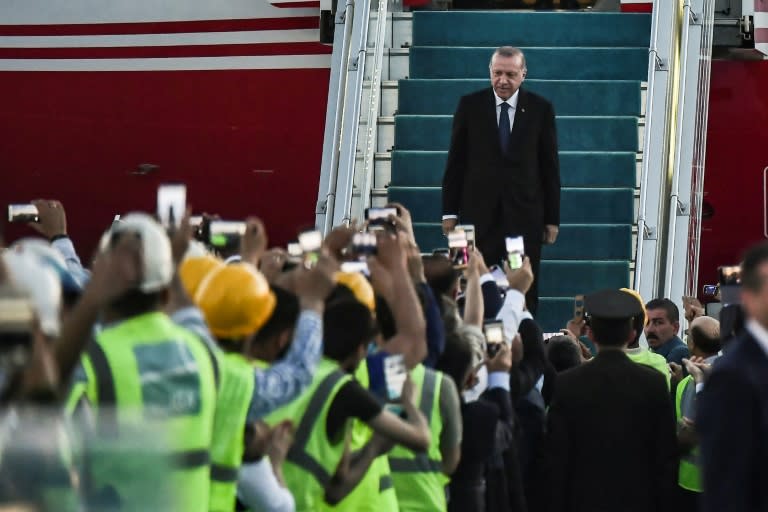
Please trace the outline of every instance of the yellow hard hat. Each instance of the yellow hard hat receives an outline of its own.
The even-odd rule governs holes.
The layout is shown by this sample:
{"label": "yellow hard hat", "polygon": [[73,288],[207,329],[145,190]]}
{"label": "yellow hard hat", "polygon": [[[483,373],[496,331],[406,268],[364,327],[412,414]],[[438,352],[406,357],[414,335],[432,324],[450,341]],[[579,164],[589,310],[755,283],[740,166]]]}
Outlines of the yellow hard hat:
{"label": "yellow hard hat", "polygon": [[224,265],[222,261],[210,255],[205,256],[185,258],[179,266],[179,276],[186,291],[190,297],[195,297],[196,292],[206,275]]}
{"label": "yellow hard hat", "polygon": [[200,284],[194,298],[195,302],[201,310],[213,335],[218,338],[236,340],[252,335],[262,328],[271,316],[276,306],[276,298],[264,276],[248,263],[237,263],[223,266],[209,273]]}
{"label": "yellow hard hat", "polygon": [[349,288],[353,294],[355,299],[367,307],[374,313],[376,309],[376,304],[374,290],[369,282],[363,274],[355,272],[337,272],[335,276],[336,282]]}
{"label": "yellow hard hat", "polygon": [[621,291],[629,294],[636,298],[640,304],[642,309],[643,315],[643,326],[647,325],[648,318],[646,309],[645,304],[642,298],[638,292],[632,289],[625,288],[621,288]]}

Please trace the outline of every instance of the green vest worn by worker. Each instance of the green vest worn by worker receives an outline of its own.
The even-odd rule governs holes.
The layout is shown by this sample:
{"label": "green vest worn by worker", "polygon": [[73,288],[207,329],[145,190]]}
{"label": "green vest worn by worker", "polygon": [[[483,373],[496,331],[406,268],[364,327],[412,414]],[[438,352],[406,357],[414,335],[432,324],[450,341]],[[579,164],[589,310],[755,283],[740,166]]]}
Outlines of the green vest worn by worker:
{"label": "green vest worn by worker", "polygon": [[668,364],[664,357],[649,350],[640,348],[641,349],[629,349],[625,351],[626,355],[633,361],[638,364],[641,364],[657,370],[664,375],[669,390],[671,385],[671,376]]}
{"label": "green vest worn by worker", "polygon": [[[332,510],[338,512],[397,512],[399,508],[387,455],[375,458],[364,477],[358,484],[341,502],[334,506],[326,506],[325,510]],[[355,451],[362,449],[371,439],[373,432],[365,423],[354,419],[353,424],[351,449]],[[355,375],[356,380],[365,388],[369,387],[369,378],[368,369],[365,359],[358,366]]]}
{"label": "green vest worn by worker", "polygon": [[231,512],[235,509],[236,501],[238,472],[241,465],[244,452],[244,434],[249,406],[251,402],[254,388],[253,366],[239,353],[220,353],[218,358],[219,364],[219,385],[214,424],[214,433],[211,448],[211,465],[210,472],[211,486],[209,502],[209,511],[214,512]]}
{"label": "green vest worn by worker", "polygon": [[164,313],[154,312],[137,316],[101,331],[81,359],[87,383],[85,394],[92,407],[98,410],[97,437],[92,444],[90,466],[92,499],[98,504],[117,505],[122,510],[208,511],[210,485],[209,466],[216,399],[216,377],[211,353],[202,340],[174,323]]}
{"label": "green vest worn by worker", "polygon": [[404,512],[419,511],[439,512],[447,510],[445,486],[450,480],[442,473],[442,453],[440,449],[440,439],[443,426],[439,403],[443,374],[427,368],[420,364],[413,369],[410,375],[416,392],[420,397],[417,405],[429,423],[432,441],[427,453],[417,453],[398,445],[389,454],[389,463],[400,510]]}
{"label": "green vest worn by worker", "polygon": [[[699,457],[699,449],[697,445],[688,455],[681,457],[679,465],[678,478],[678,482],[679,486],[690,491],[697,492],[703,491]],[[696,392],[696,386],[692,376],[690,374],[677,385],[676,393],[675,408],[677,421],[681,421],[684,416],[692,419]]]}
{"label": "green vest worn by worker", "polygon": [[284,420],[293,420],[295,428],[294,440],[283,465],[283,473],[286,485],[294,496],[297,512],[314,512],[320,509],[324,501],[325,488],[335,473],[344,452],[346,435],[342,435],[335,444],[329,441],[326,431],[326,423],[329,409],[339,389],[352,378],[342,371],[336,362],[323,358],[320,362],[310,385],[299,397],[265,417],[263,421],[272,426]]}

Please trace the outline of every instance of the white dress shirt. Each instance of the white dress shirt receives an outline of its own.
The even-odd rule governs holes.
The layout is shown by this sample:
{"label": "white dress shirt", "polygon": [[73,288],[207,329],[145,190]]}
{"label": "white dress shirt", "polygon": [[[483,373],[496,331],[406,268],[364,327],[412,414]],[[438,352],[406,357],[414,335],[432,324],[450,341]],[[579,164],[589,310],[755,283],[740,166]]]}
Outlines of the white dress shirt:
{"label": "white dress shirt", "polygon": [[768,331],[754,319],[750,319],[747,323],[746,328],[759,344],[768,357]]}
{"label": "white dress shirt", "polygon": [[[501,103],[507,103],[510,107],[507,111],[509,118],[510,131],[513,129],[519,94],[519,88],[508,100],[502,100],[494,90],[494,95],[496,103],[496,121],[498,127],[501,111]],[[459,217],[455,214],[447,214],[442,216],[442,220],[452,219],[456,219]]]}

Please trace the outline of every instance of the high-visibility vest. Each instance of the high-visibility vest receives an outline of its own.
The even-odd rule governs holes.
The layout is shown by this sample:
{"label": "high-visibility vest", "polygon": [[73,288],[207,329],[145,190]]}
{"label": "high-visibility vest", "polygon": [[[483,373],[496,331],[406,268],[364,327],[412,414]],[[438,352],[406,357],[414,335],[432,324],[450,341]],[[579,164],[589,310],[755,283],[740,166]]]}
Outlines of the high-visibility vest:
{"label": "high-visibility vest", "polygon": [[[697,445],[689,454],[682,456],[679,463],[678,480],[679,486],[690,491],[697,492],[703,492],[702,479],[700,465],[700,453]],[[687,412],[689,415],[693,408],[694,401],[696,396],[696,386],[692,376],[690,374],[678,384],[676,391],[675,407],[677,420],[680,421]]]}
{"label": "high-visibility vest", "polygon": [[101,331],[81,359],[86,378],[85,396],[97,412],[97,435],[89,461],[91,498],[99,503],[118,504],[121,510],[142,510],[207,511],[210,485],[209,467],[216,397],[216,378],[212,356],[204,342],[192,333],[176,325],[164,313],[154,312],[137,316]]}
{"label": "high-visibility vest", "polygon": [[263,420],[270,425],[274,425],[286,419],[294,422],[295,431],[293,443],[283,465],[283,474],[286,485],[294,497],[297,512],[314,512],[323,507],[325,488],[335,473],[344,452],[346,435],[342,435],[334,442],[328,439],[326,427],[328,412],[333,400],[340,389],[352,377],[342,371],[337,362],[323,358],[319,363],[311,384],[300,396],[288,404],[267,415]]}
{"label": "high-visibility vest", "polygon": [[671,389],[671,375],[667,361],[664,357],[649,350],[645,349],[637,353],[629,352],[625,352],[630,359],[636,363],[650,367],[659,371],[665,378],[667,383],[668,389]]}
{"label": "high-visibility vest", "polygon": [[241,465],[244,452],[244,434],[248,412],[255,386],[252,365],[239,353],[226,353],[218,357],[219,369],[219,385],[214,423],[214,432],[211,449],[211,461],[210,474],[211,486],[209,502],[209,511],[214,512],[231,512],[235,509],[237,489],[238,472]]}
{"label": "high-visibility vest", "polygon": [[440,449],[440,439],[443,426],[439,403],[443,373],[426,368],[420,364],[413,369],[410,374],[416,391],[419,395],[418,407],[428,421],[431,433],[431,444],[426,452],[417,453],[398,445],[389,454],[389,463],[400,510],[404,512],[419,511],[439,512],[447,510],[445,487],[449,480],[442,471],[442,453]]}
{"label": "high-visibility vest", "polygon": [[[374,459],[364,477],[358,484],[341,502],[334,506],[326,506],[323,510],[332,510],[336,512],[399,512],[399,507],[394,487],[388,458],[385,454]],[[362,449],[371,439],[373,432],[365,423],[358,420],[353,420],[351,448],[355,451]],[[369,377],[367,365],[365,359],[358,367],[355,373],[356,380],[365,388],[369,387]]]}

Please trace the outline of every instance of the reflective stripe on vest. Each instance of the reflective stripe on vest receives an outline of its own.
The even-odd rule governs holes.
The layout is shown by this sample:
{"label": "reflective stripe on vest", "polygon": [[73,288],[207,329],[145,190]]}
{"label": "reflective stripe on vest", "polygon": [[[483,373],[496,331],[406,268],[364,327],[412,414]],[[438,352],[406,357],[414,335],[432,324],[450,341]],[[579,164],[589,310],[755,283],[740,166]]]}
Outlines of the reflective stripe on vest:
{"label": "reflective stripe on vest", "polygon": [[[164,313],[152,312],[133,317],[100,331],[83,356],[85,396],[97,412],[97,434],[89,443],[86,494],[120,503],[123,510],[183,510],[191,512],[207,512],[210,486],[209,469],[214,411],[216,402],[215,367],[204,342],[193,333],[175,324]],[[125,478],[130,473],[136,478]]]}
{"label": "reflective stripe on vest", "polygon": [[230,512],[235,509],[236,502],[238,473],[245,449],[244,435],[248,410],[253,397],[254,387],[253,366],[239,353],[220,353],[217,357],[220,375],[211,449],[212,463],[210,469],[211,490],[209,500],[209,512]]}
{"label": "reflective stripe on vest", "polygon": [[329,483],[332,476],[325,470],[321,464],[306,451],[306,447],[322,410],[330,393],[340,380],[344,378],[345,374],[339,370],[335,370],[324,378],[315,391],[303,415],[295,436],[294,441],[287,455],[287,459],[312,475],[323,488]]}
{"label": "reflective stripe on vest", "polygon": [[[421,452],[416,454],[414,458],[394,457],[389,457],[390,471],[402,473],[442,472],[442,461],[430,459],[426,453]],[[420,403],[419,408],[431,427],[432,413],[436,392],[437,376],[436,372],[425,370],[424,377],[422,385]]]}
{"label": "reflective stripe on vest", "polygon": [[389,463],[391,468],[399,507],[402,512],[441,512],[447,509],[445,486],[449,479],[442,472],[443,463],[440,442],[443,424],[439,405],[443,374],[419,365],[410,372],[415,386],[422,386],[418,405],[427,420],[431,436],[431,442],[427,451],[417,453],[397,445],[390,453]]}
{"label": "reflective stripe on vest", "polygon": [[[703,490],[700,466],[700,452],[698,447],[694,447],[689,453],[680,457],[678,476],[678,485],[683,488],[695,492],[702,492]],[[679,383],[676,392],[675,408],[678,421],[685,417],[693,419],[695,415],[696,385],[691,375],[689,375]]]}

